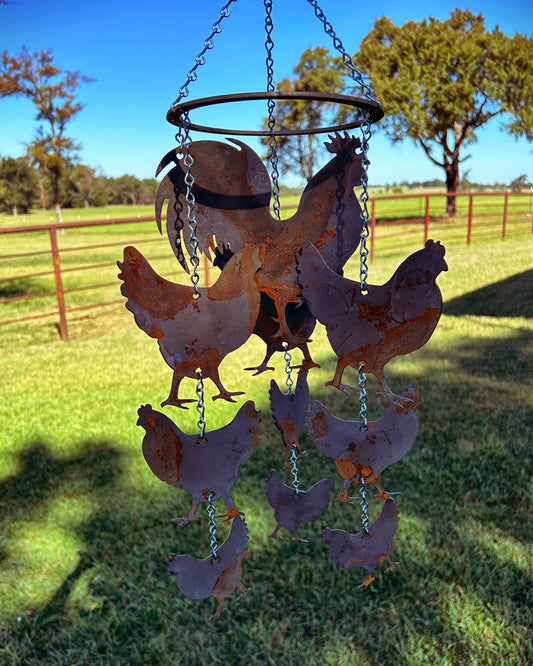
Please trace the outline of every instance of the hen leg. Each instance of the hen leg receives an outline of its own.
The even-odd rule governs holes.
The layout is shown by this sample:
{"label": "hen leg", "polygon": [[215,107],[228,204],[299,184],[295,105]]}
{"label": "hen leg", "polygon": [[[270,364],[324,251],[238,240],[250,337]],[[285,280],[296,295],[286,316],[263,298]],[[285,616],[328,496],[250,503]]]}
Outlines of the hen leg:
{"label": "hen leg", "polygon": [[195,515],[199,504],[192,504],[186,516],[177,518],[171,519],[171,522],[175,522],[180,523],[181,526],[188,524],[190,522],[200,520],[200,518]]}
{"label": "hen leg", "polygon": [[228,494],[223,494],[222,497],[226,505],[226,513],[217,515],[216,518],[224,518],[226,522],[234,518],[239,515],[244,515],[243,512],[239,511],[235,506],[233,499],[230,492],[226,493]]}
{"label": "hen leg", "polygon": [[265,371],[270,370],[275,370],[275,368],[271,366],[268,366],[268,362],[272,356],[274,352],[273,351],[269,352],[269,345],[267,345],[267,352],[262,362],[259,366],[255,367],[247,367],[243,369],[246,371],[255,371],[253,375],[254,376],[258,375]]}
{"label": "hen leg", "polygon": [[293,366],[294,369],[298,369],[299,373],[300,374],[313,367],[319,368],[321,366],[314,362],[310,354],[309,349],[307,343],[301,343],[297,345],[302,352],[304,357],[301,365],[297,366]]}
{"label": "hen leg", "polygon": [[183,406],[185,403],[194,402],[196,401],[193,399],[179,399],[178,397],[179,387],[184,375],[175,369],[173,375],[171,387],[169,395],[167,399],[161,403],[161,407],[168,405],[172,405],[184,409],[189,409]]}
{"label": "hen leg", "polygon": [[343,373],[346,367],[350,364],[348,360],[341,354],[338,358],[337,364],[335,372],[334,378],[326,383],[326,385],[331,385],[336,388],[349,395],[351,395],[351,391],[358,391],[358,388],[346,384],[342,384],[341,381]]}
{"label": "hen leg", "polygon": [[236,402],[231,396],[243,395],[245,393],[241,391],[235,392],[230,392],[225,389],[221,382],[218,371],[218,365],[209,364],[201,368],[206,372],[206,376],[210,378],[219,390],[219,395],[213,396],[212,400],[223,399],[229,402]]}
{"label": "hen leg", "polygon": [[380,383],[383,388],[383,392],[377,393],[376,395],[384,397],[390,402],[396,406],[404,408],[414,401],[407,397],[393,393],[388,384],[384,376],[380,377]]}

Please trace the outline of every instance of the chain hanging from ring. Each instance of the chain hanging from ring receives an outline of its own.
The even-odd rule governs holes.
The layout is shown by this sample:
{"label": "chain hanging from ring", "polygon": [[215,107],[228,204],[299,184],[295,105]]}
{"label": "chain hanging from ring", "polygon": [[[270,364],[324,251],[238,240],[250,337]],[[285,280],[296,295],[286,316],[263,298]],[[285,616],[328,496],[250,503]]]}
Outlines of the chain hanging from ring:
{"label": "chain hanging from ring", "polygon": [[[268,125],[270,138],[269,142],[272,185],[273,208],[276,219],[280,220],[279,180],[278,157],[278,145],[275,133],[275,102],[272,98],[267,101],[268,115]],[[273,53],[274,43],[272,39],[273,26],[272,13],[272,0],[264,0],[265,12],[265,29],[267,37],[265,42],[265,46],[267,54],[266,60],[267,80],[266,92],[273,92],[275,88],[273,80],[274,68]]]}
{"label": "chain hanging from ring", "polygon": [[206,60],[205,53],[209,50],[213,48],[214,44],[213,40],[214,36],[222,31],[221,21],[230,15],[229,6],[237,0],[228,0],[220,11],[220,15],[217,21],[212,26],[212,32],[206,39],[204,42],[204,47],[200,53],[195,57],[195,64],[189,71],[185,82],[180,88],[178,92],[178,96],[175,101],[171,104],[171,109],[178,105],[180,101],[189,95],[188,85],[197,79],[197,68],[205,64]]}
{"label": "chain hanging from ring", "polygon": [[[361,206],[360,216],[362,223],[360,238],[360,268],[359,277],[361,294],[366,296],[368,271],[367,260],[368,256],[367,241],[369,234],[368,221],[370,217],[368,207],[369,196],[368,187],[368,168],[370,163],[368,157],[369,144],[372,134],[369,111],[361,110],[363,117],[360,127],[362,136],[361,147],[361,173],[362,192],[360,196]],[[334,47],[340,54],[344,64],[350,72],[352,79],[360,86],[362,96],[373,101],[377,101],[374,96],[371,87],[364,82],[361,72],[356,68],[337,35],[319,5],[317,0],[306,0],[314,8],[316,17],[323,23],[324,31],[332,38]],[[366,385],[366,376],[364,372],[364,363],[360,362],[358,370],[359,378],[359,386],[360,414],[362,419],[361,432],[368,431],[368,417]],[[361,474],[360,480],[361,486],[360,490],[363,531],[368,537],[368,507],[366,496],[365,477]]]}

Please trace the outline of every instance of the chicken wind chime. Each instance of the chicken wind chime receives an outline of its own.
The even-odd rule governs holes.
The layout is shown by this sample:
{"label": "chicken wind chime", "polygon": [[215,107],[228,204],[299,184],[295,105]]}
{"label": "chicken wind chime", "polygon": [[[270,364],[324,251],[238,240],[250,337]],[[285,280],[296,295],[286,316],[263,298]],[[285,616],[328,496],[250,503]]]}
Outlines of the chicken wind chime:
{"label": "chicken wind chime", "polygon": [[[156,219],[161,232],[163,204],[168,200],[165,228],[178,262],[191,276],[191,285],[174,284],[158,275],[138,249],[126,246],[120,267],[121,291],[138,327],[157,340],[161,354],[173,371],[169,397],[161,405],[185,409],[187,403],[196,403],[199,434],[185,434],[170,417],[146,404],[138,409],[138,423],[145,431],[141,450],[152,472],[162,481],[184,489],[192,499],[187,515],[173,520],[183,525],[195,520],[201,504],[207,507],[211,553],[203,560],[184,554],[169,557],[169,570],[175,574],[179,590],[190,599],[216,598],[219,606],[211,619],[220,617],[226,599],[236,588],[244,598],[248,591],[240,579],[249,536],[246,524],[231,495],[240,467],[252,456],[259,437],[259,414],[251,400],[245,402],[230,423],[218,430],[206,430],[203,380],[211,379],[219,393],[212,398],[233,402],[242,392],[228,390],[219,376],[220,363],[255,334],[267,344],[264,360],[251,370],[258,374],[275,369],[267,364],[275,353],[283,352],[287,386],[282,390],[273,379],[270,384],[270,410],[283,442],[286,468],[293,474],[292,487],[283,483],[276,469],[266,479],[266,494],[276,521],[273,538],[282,527],[299,539],[299,526],[320,517],[328,506],[334,479],[322,479],[306,492],[298,486],[299,438],[305,426],[319,453],[332,460],[342,482],[336,501],[349,503],[352,483],[359,486],[362,530],[355,534],[328,528],[321,534],[332,561],[344,568],[366,568],[365,588],[373,579],[372,571],[386,560],[391,570],[398,564],[391,557],[391,541],[398,527],[399,509],[378,479],[382,471],[405,456],[415,441],[419,427],[415,409],[421,401],[419,388],[412,386],[395,395],[385,379],[384,366],[395,356],[413,352],[429,339],[440,317],[443,302],[435,278],[446,269],[444,246],[432,241],[406,259],[384,286],[367,283],[368,191],[368,148],[372,125],[384,114],[315,0],[308,0],[363,95],[358,97],[325,93],[275,91],[273,83],[272,0],[266,0],[267,92],[244,93],[186,101],[188,89],[230,10],[227,1],[166,118],[178,128],[178,146],[163,157],[156,174],[168,168],[156,196]],[[308,182],[295,215],[280,221],[277,157],[277,136],[328,132],[330,161]],[[308,373],[316,367],[308,345],[317,321],[325,326],[329,343],[338,360],[334,376],[328,384],[346,393],[359,392],[359,420],[340,420],[318,401],[309,402]],[[198,107],[258,99],[268,101],[268,130],[231,130],[192,124],[189,114]],[[325,128],[287,129],[276,125],[275,104],[277,100],[338,103],[352,107],[354,121]],[[270,175],[259,156],[241,140],[191,140],[192,130],[227,135],[269,136],[272,171]],[[375,423],[367,418],[366,373],[376,376],[389,405]],[[222,270],[213,287],[198,287],[199,252]],[[369,525],[367,485],[372,483],[384,501],[380,516]],[[342,269],[359,247],[360,279],[354,282],[342,276]],[[291,350],[298,349],[304,354],[295,388],[291,376]],[[233,521],[227,539],[218,546],[216,517]],[[346,367],[357,370],[360,385],[354,387],[341,383]],[[183,398],[182,383],[185,378],[196,380],[196,398]],[[215,517],[214,501],[223,499],[227,512]],[[362,139],[347,133],[357,127]],[[354,192],[363,187],[359,200]]]}

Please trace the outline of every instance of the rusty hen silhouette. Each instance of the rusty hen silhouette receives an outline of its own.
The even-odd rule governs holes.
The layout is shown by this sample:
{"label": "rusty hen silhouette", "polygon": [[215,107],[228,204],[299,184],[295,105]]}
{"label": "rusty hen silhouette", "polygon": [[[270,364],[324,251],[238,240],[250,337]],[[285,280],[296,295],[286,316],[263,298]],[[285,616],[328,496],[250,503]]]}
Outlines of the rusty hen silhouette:
{"label": "rusty hen silhouette", "polygon": [[409,400],[393,393],[384,377],[384,365],[395,356],[413,352],[425,344],[431,336],[439,320],[442,309],[442,295],[435,281],[441,271],[447,271],[447,265],[444,259],[445,249],[440,243],[428,240],[424,248],[410,255],[397,269],[388,282],[383,285],[367,285],[367,293],[362,293],[360,283],[340,276],[330,269],[318,250],[310,243],[305,243],[298,261],[298,283],[311,312],[326,328],[328,339],[338,359],[334,377],[328,384],[345,391],[358,390],[354,387],[340,383],[346,367],[350,366],[358,370],[362,362],[364,373],[373,373],[381,383],[384,395],[390,402],[402,406]]}
{"label": "rusty hen silhouette", "polygon": [[[225,243],[235,252],[250,246],[260,250],[262,270],[257,277],[260,290],[273,299],[276,309],[278,329],[277,335],[283,340],[296,345],[306,344],[309,340],[300,333],[291,331],[286,315],[287,303],[300,302],[295,270],[296,256],[304,242],[308,241],[319,247],[333,270],[339,270],[353,253],[359,244],[362,221],[354,187],[361,184],[362,171],[359,140],[351,136],[335,134],[325,146],[335,156],[307,183],[296,214],[285,220],[278,220],[270,212],[271,186],[269,174],[260,157],[247,145],[237,140],[230,140],[235,145],[214,141],[198,141],[190,143],[189,152],[193,165],[196,229],[200,249],[210,255],[217,245]],[[170,165],[174,165],[162,180],[156,198],[156,218],[161,232],[161,215],[164,202],[168,199],[166,229],[173,249],[181,264],[188,270],[184,247],[190,255],[192,251],[190,240],[181,236],[186,221],[182,211],[186,209],[185,168],[183,164],[183,149],[179,147],[164,156],[155,175]]]}
{"label": "rusty hen silhouette", "polygon": [[139,418],[137,424],[144,428],[145,432],[142,445],[143,455],[152,472],[161,480],[171,485],[182,488],[191,495],[191,506],[186,516],[173,520],[184,524],[197,519],[195,514],[199,504],[206,500],[206,496],[211,494],[213,502],[221,496],[226,505],[225,517],[232,518],[240,513],[236,508],[230,491],[237,480],[239,466],[243,464],[252,456],[257,440],[260,418],[252,401],[247,401],[240,409],[232,421],[222,428],[205,433],[204,441],[199,441],[199,436],[185,434],[163,413],[153,410],[150,405],[141,406],[138,411]]}
{"label": "rusty hen silhouette", "polygon": [[365,431],[362,430],[363,422],[342,420],[334,416],[318,401],[312,401],[307,418],[308,432],[320,453],[334,460],[336,470],[344,480],[337,501],[347,502],[355,498],[349,497],[349,489],[352,483],[361,483],[361,478],[365,478],[365,483],[372,483],[379,492],[374,496],[388,498],[395,493],[384,491],[379,481],[379,476],[386,468],[402,459],[410,450],[417,436],[419,424],[414,409],[421,401],[419,388],[410,386],[401,396],[409,400],[404,409],[390,404],[382,416]]}
{"label": "rusty hen silhouette", "polygon": [[366,580],[359,587],[366,587],[373,581],[372,572],[386,560],[390,566],[386,571],[390,571],[400,564],[390,559],[391,541],[398,528],[399,516],[399,510],[393,500],[388,499],[384,504],[381,514],[374,522],[369,525],[369,532],[368,536],[363,530],[356,534],[351,534],[339,529],[324,529],[322,534],[324,543],[328,545],[330,558],[333,562],[344,568],[365,568],[367,572]]}
{"label": "rusty hen silhouette", "polygon": [[281,433],[285,451],[285,462],[288,467],[293,448],[296,447],[296,451],[299,456],[301,452],[299,441],[299,437],[304,425],[309,403],[309,390],[307,380],[307,371],[298,375],[296,387],[293,393],[282,393],[275,380],[271,380],[269,393],[272,416],[277,427]]}
{"label": "rusty hen silhouette", "polygon": [[117,262],[120,269],[119,278],[123,281],[121,292],[127,299],[126,306],[133,314],[137,325],[151,337],[157,339],[162,357],[174,371],[169,396],[160,406],[173,405],[184,408],[184,404],[195,400],[178,398],[180,384],[184,377],[198,378],[197,369],[201,369],[203,377],[211,379],[220,392],[213,399],[221,398],[234,403],[233,397],[243,392],[229,392],[221,382],[218,369],[224,357],[244,344],[253,331],[259,310],[260,296],[254,275],[260,266],[258,249],[246,248],[232,257],[212,287],[199,289],[200,297],[195,299],[194,287],[170,282],[157,274],[142,254],[135,247],[125,247],[123,262]]}
{"label": "rusty hen silhouette", "polygon": [[276,470],[272,470],[266,482],[266,492],[269,503],[274,509],[274,515],[277,522],[275,530],[268,536],[277,537],[278,530],[282,527],[292,532],[296,541],[303,541],[297,532],[302,524],[316,520],[324,513],[329,503],[329,495],[334,483],[332,478],[323,479],[314,484],[308,491],[297,491],[282,482]]}
{"label": "rusty hen silhouette", "polygon": [[218,619],[224,610],[224,601],[236,589],[241,591],[239,600],[244,599],[249,591],[242,582],[242,561],[247,551],[248,537],[248,531],[244,520],[239,516],[233,520],[230,534],[224,542],[217,550],[217,560],[213,561],[212,556],[201,560],[189,555],[171,555],[168,560],[169,564],[169,571],[176,574],[176,582],[179,589],[184,595],[193,600],[205,599],[211,596],[217,600],[218,604],[215,614],[210,617],[208,621]]}

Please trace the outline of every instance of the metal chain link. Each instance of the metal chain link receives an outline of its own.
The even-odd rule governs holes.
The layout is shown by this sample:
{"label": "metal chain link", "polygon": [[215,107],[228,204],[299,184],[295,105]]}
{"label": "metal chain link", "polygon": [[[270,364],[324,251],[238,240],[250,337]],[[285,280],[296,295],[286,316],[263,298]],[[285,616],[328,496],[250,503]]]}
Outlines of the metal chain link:
{"label": "metal chain link", "polygon": [[189,95],[189,91],[188,88],[189,84],[197,79],[197,75],[196,71],[198,67],[205,64],[206,60],[205,55],[207,51],[213,48],[213,40],[214,36],[222,31],[221,23],[223,19],[230,15],[229,6],[237,0],[228,0],[228,2],[224,5],[220,11],[220,18],[213,24],[211,33],[204,42],[204,47],[200,53],[196,56],[195,64],[189,71],[185,82],[180,88],[176,99],[171,105],[171,109],[178,105],[181,100]]}
{"label": "metal chain link", "polygon": [[211,562],[215,563],[220,560],[217,555],[218,548],[217,537],[216,530],[217,532],[215,517],[215,509],[213,499],[213,493],[208,490],[205,494],[208,503],[207,508],[209,519],[210,545],[211,553],[212,555]]}
{"label": "metal chain link", "polygon": [[205,433],[206,423],[204,418],[205,414],[204,393],[203,378],[201,368],[199,368],[196,370],[198,377],[196,389],[197,401],[196,411],[199,413],[199,418],[197,422],[197,425],[200,431],[200,435],[199,442],[205,441]]}
{"label": "metal chain link", "polygon": [[360,408],[360,413],[363,423],[360,429],[363,433],[368,430],[368,413],[366,401],[367,396],[366,389],[366,376],[363,370],[365,364],[361,362],[358,369],[359,373],[359,398],[361,407]]}
{"label": "metal chain link", "polygon": [[[268,115],[268,126],[270,134],[270,139],[269,143],[270,155],[272,186],[273,207],[275,219],[280,219],[279,180],[278,157],[277,151],[278,147],[277,140],[275,134],[275,102],[272,98],[267,101]],[[273,26],[272,15],[272,0],[264,0],[265,12],[265,29],[267,37],[265,43],[267,55],[266,59],[267,79],[266,91],[273,92],[275,89],[273,78],[274,71],[273,66],[273,54],[274,43],[272,39]]]}
{"label": "metal chain link", "polygon": [[284,355],[285,365],[286,381],[286,385],[288,389],[287,394],[290,395],[294,395],[293,382],[291,377],[292,369],[290,365],[292,359],[291,355],[288,350],[289,345],[286,341],[284,344]]}
{"label": "metal chain link", "polygon": [[[192,168],[194,161],[193,157],[190,152],[192,141],[190,136],[189,125],[190,125],[188,113],[184,113],[182,120],[182,124],[176,138],[182,141],[182,146],[185,150],[185,154],[183,160],[185,167],[185,175],[187,211],[187,217],[189,225],[190,235],[190,244],[192,251],[190,255],[190,261],[193,268],[190,278],[194,289],[194,296],[195,302],[201,295],[198,287],[199,279],[198,268],[200,261],[198,255],[199,242],[196,235],[197,227],[197,221],[195,215],[195,197],[193,192],[194,180],[192,173]],[[178,238],[179,238],[179,229],[176,229]],[[176,224],[179,222],[176,218]]]}
{"label": "metal chain link", "polygon": [[297,462],[298,458],[297,453],[297,448],[294,442],[293,445],[290,460],[291,467],[291,471],[293,476],[293,487],[297,495],[299,494],[299,488],[298,469]]}
{"label": "metal chain link", "polygon": [[341,40],[337,36],[333,27],[328,21],[323,11],[320,7],[317,0],[306,0],[314,9],[316,17],[322,22],[326,34],[332,38],[334,47],[341,55],[344,64],[349,70],[353,79],[361,88],[362,96],[373,101],[376,101],[371,87],[364,82],[362,73],[354,66],[351,58],[345,50]]}
{"label": "metal chain link", "polygon": [[365,484],[365,480],[364,476],[361,476],[360,479],[361,486],[360,491],[361,502],[360,503],[361,509],[361,513],[363,529],[365,536],[369,536],[369,531],[368,527],[369,523],[368,510],[368,504],[366,500],[367,490]]}

